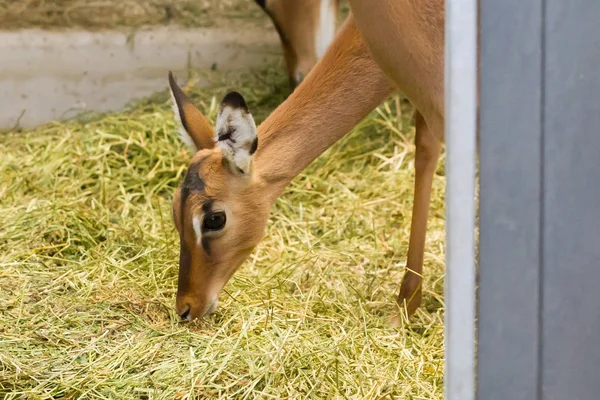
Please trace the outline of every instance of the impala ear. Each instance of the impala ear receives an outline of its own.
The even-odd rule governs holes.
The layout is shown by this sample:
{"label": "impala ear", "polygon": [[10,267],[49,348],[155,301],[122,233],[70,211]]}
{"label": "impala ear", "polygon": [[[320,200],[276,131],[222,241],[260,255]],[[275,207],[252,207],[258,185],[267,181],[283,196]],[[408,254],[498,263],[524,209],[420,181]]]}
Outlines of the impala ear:
{"label": "impala ear", "polygon": [[230,92],[222,100],[217,118],[215,139],[222,150],[223,155],[235,172],[246,174],[250,172],[253,155],[257,151],[258,141],[255,122],[249,111],[245,101],[241,94],[234,92]]}
{"label": "impala ear", "polygon": [[182,140],[194,153],[199,150],[213,148],[215,144],[213,139],[214,135],[212,127],[202,113],[195,107],[187,96],[177,84],[171,72],[169,72],[169,81],[175,117],[179,123],[179,132]]}

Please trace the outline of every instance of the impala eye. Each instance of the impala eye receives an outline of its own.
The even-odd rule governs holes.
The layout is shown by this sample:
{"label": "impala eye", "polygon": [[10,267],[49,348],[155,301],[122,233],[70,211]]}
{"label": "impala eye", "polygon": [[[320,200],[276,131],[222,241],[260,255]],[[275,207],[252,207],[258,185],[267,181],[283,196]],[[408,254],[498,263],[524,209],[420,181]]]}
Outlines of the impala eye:
{"label": "impala eye", "polygon": [[217,212],[206,214],[203,220],[203,224],[202,229],[204,231],[217,231],[222,229],[225,225],[226,221],[226,217],[225,212],[221,211],[222,212]]}

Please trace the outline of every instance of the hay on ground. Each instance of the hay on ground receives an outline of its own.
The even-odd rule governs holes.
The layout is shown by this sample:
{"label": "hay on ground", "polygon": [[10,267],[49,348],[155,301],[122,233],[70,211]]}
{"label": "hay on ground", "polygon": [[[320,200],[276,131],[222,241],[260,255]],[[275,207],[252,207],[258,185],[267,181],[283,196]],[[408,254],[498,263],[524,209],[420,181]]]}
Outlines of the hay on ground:
{"label": "hay on ground", "polygon": [[253,0],[93,0],[0,0],[0,29],[40,28],[44,29],[77,28],[89,30],[110,29],[119,28],[130,29],[144,26],[173,24],[188,27],[203,27],[228,26],[222,23],[236,21],[236,29],[248,25],[270,26],[268,19]]}
{"label": "hay on ground", "polygon": [[[94,121],[53,123],[27,132],[0,134],[0,398],[104,398],[108,399],[261,398],[443,399],[443,176],[435,176],[425,264],[424,303],[409,327],[390,329],[387,318],[395,312],[395,298],[405,266],[413,188],[414,134],[410,104],[394,96],[292,182],[273,209],[266,237],[226,287],[217,313],[200,322],[181,323],[174,311],[179,241],[171,220],[170,197],[183,175],[189,156],[179,142],[165,92],[128,109]],[[229,88],[241,91],[260,121],[283,99],[286,80],[279,66],[225,85],[217,81],[212,89],[192,92],[195,100],[205,110]]]}

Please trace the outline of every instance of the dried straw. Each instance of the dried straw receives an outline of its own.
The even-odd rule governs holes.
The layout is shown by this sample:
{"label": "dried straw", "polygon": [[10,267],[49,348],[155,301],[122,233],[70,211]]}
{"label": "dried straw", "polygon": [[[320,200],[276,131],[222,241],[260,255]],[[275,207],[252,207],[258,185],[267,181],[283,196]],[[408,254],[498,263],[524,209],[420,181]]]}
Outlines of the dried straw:
{"label": "dried straw", "polygon": [[[179,142],[165,92],[122,111],[88,122],[53,123],[27,132],[0,134],[0,398],[103,398],[107,399],[264,398],[443,399],[443,176],[435,177],[425,265],[424,303],[411,324],[400,329],[390,328],[388,318],[396,311],[394,299],[405,267],[412,199],[414,148],[410,106],[397,96],[388,101],[292,182],[274,207],[266,238],[226,287],[217,313],[200,322],[181,323],[174,310],[179,241],[171,221],[170,199],[186,167],[187,154]],[[260,121],[284,98],[286,81],[280,65],[240,78],[216,79],[212,89],[192,91],[194,98],[204,111],[230,87],[242,91]]]}

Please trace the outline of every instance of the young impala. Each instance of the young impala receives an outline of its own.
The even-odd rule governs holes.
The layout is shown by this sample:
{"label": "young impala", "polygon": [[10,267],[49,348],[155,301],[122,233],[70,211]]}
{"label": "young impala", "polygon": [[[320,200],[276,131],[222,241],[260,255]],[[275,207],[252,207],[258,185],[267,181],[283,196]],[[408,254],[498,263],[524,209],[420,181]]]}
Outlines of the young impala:
{"label": "young impala", "polygon": [[339,0],[254,0],[271,19],[279,35],[282,46],[291,87],[293,88],[297,86],[321,57],[333,39],[335,34],[336,18],[339,6]]}
{"label": "young impala", "polygon": [[205,118],[192,104],[170,75],[170,85],[183,136],[195,151],[183,183],[176,191],[173,202],[173,215],[180,237],[179,275],[176,308],[181,317],[189,320],[206,315],[216,308],[218,296],[223,287],[261,239],[271,207],[288,183],[318,156],[348,132],[395,90],[401,90],[416,107],[416,179],[407,264],[397,301],[411,316],[421,302],[422,266],[432,179],[442,147],[444,118],[443,88],[444,0],[350,0],[352,12],[324,56],[294,92],[257,128],[242,96],[235,92],[227,94],[221,103],[214,131]]}

